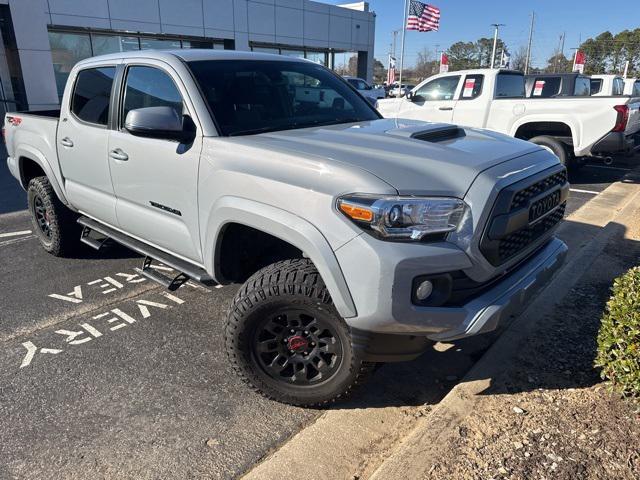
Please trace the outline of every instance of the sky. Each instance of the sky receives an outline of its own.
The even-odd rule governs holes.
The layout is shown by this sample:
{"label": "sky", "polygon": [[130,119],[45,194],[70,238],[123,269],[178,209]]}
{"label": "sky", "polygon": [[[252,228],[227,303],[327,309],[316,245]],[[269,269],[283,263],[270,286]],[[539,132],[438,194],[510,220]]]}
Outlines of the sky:
{"label": "sky", "polygon": [[[405,64],[414,65],[418,52],[426,48],[432,51],[435,58],[436,44],[441,51],[458,41],[474,41],[482,37],[493,37],[493,22],[506,24],[500,31],[500,36],[511,53],[527,43],[532,10],[536,12],[532,51],[532,66],[544,66],[548,58],[553,55],[559,45],[560,35],[566,31],[565,55],[569,56],[579,42],[607,30],[615,34],[620,30],[640,28],[640,15],[633,13],[630,6],[636,1],[619,3],[619,8],[603,8],[603,3],[592,0],[539,0],[530,2],[501,0],[493,1],[425,0],[441,9],[441,25],[439,31],[423,33],[412,31],[406,33]],[[375,57],[386,65],[392,37],[392,30],[402,29],[404,0],[369,0],[370,10],[376,13]],[[331,4],[349,3],[344,0],[322,0]],[[397,42],[397,58],[400,56],[400,31]]]}

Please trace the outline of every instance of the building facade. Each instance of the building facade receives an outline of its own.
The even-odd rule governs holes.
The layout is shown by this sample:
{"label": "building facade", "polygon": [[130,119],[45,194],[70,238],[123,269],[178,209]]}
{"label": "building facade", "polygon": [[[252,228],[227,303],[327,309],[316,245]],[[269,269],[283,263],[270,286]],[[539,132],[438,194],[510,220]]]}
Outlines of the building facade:
{"label": "building facade", "polygon": [[57,108],[68,75],[75,62],[88,57],[113,52],[146,49],[211,48],[260,51],[307,58],[333,69],[336,54],[351,53],[357,55],[358,76],[371,80],[373,74],[375,23],[375,14],[370,11],[366,2],[336,6],[308,0],[0,0],[0,32],[2,39],[0,50],[0,100],[3,110],[45,109]]}

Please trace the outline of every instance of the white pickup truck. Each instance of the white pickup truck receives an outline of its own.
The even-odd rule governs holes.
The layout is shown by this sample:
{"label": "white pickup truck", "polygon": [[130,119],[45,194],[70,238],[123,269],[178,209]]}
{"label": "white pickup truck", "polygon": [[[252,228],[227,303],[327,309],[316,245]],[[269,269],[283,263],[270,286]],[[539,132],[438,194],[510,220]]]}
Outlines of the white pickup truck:
{"label": "white pickup truck", "polygon": [[597,97],[618,96],[625,95],[625,82],[623,76],[612,74],[600,74],[598,75],[592,75],[590,80],[591,92],[591,96]]}
{"label": "white pickup truck", "polygon": [[415,87],[406,99],[388,99],[378,101],[377,108],[385,117],[415,119],[456,124],[489,129],[533,142],[550,150],[566,165],[579,165],[583,157],[591,156],[608,157],[614,154],[630,153],[640,148],[640,98],[620,97],[581,97],[525,98],[525,78],[519,71],[480,69],[452,72],[433,76]]}
{"label": "white pickup truck", "polygon": [[640,97],[640,79],[636,78],[627,78],[623,81],[625,82],[625,87],[624,94],[629,95],[633,97]]}

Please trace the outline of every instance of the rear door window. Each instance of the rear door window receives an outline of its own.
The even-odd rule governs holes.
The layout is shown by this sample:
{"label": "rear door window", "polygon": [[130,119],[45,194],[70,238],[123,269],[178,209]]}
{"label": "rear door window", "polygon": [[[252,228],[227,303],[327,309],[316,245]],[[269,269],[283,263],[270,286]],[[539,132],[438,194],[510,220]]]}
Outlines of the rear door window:
{"label": "rear door window", "polygon": [[591,94],[590,87],[591,82],[589,78],[585,77],[577,77],[574,88],[574,96],[588,96]]}
{"label": "rear door window", "polygon": [[481,94],[482,90],[484,75],[466,75],[460,96],[460,100],[470,100],[476,98]]}
{"label": "rear door window", "polygon": [[632,95],[635,96],[640,97],[640,81],[636,81],[633,88]]}
{"label": "rear door window", "polygon": [[532,97],[548,98],[559,94],[561,87],[561,77],[540,77],[535,79],[533,86],[533,90],[531,94]]}
{"label": "rear door window", "polygon": [[116,70],[116,67],[100,67],[82,70],[78,74],[75,84],[71,102],[71,111],[77,118],[85,122],[100,126],[106,126],[108,122],[111,92]]}
{"label": "rear door window", "polygon": [[525,98],[525,86],[524,75],[504,72],[497,75],[495,98]]}
{"label": "rear door window", "polygon": [[623,95],[624,93],[624,80],[618,77],[613,79],[613,90],[612,95],[618,96],[619,95]]}

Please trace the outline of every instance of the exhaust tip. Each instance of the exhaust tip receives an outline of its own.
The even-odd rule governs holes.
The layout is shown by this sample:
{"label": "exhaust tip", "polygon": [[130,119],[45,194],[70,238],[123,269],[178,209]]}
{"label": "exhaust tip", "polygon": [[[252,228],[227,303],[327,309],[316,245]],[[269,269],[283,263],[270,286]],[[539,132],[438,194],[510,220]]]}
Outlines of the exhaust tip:
{"label": "exhaust tip", "polygon": [[613,162],[613,158],[611,157],[606,157],[603,159],[603,163],[606,165],[611,165]]}

